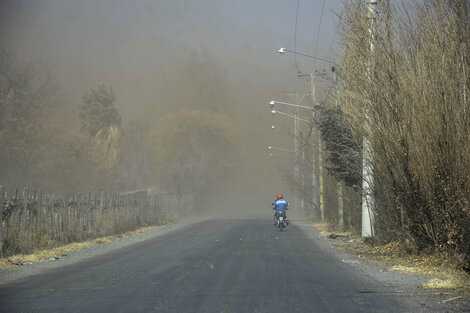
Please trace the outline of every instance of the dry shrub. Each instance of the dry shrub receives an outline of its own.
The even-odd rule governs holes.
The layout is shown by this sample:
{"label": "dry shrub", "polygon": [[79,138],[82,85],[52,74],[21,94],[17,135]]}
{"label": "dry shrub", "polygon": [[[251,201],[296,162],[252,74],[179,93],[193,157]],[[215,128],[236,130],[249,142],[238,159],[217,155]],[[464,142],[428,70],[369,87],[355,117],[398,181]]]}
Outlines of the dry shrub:
{"label": "dry shrub", "polygon": [[470,192],[470,110],[469,89],[470,45],[470,2],[462,0],[439,0],[419,1],[413,4],[396,4],[388,0],[379,1],[379,16],[374,38],[374,54],[370,49],[367,13],[365,1],[352,0],[347,3],[343,23],[345,52],[343,62],[344,91],[341,97],[342,109],[349,121],[357,139],[368,134],[374,150],[374,172],[376,184],[376,198],[377,234],[386,240],[401,239],[421,249],[454,250],[466,263],[470,262]]}
{"label": "dry shrub", "polygon": [[98,225],[99,232],[98,236],[107,236],[116,234],[120,234],[128,231],[132,231],[144,226],[148,226],[148,223],[144,223],[139,216],[131,217],[127,215],[125,211],[121,210],[112,210],[102,214],[100,218],[99,227]]}

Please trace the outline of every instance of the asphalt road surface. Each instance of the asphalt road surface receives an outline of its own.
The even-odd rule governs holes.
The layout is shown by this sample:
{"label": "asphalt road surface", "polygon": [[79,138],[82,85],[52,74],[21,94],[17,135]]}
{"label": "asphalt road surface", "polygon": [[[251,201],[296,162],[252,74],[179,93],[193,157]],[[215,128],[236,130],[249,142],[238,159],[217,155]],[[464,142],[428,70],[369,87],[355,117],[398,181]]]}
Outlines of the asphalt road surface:
{"label": "asphalt road surface", "polygon": [[75,264],[50,271],[0,288],[0,312],[164,312],[239,313],[344,312],[407,312],[394,295],[381,292],[349,267],[323,250],[297,226],[291,224],[285,232],[280,232],[267,220],[217,220],[201,222],[170,233]]}

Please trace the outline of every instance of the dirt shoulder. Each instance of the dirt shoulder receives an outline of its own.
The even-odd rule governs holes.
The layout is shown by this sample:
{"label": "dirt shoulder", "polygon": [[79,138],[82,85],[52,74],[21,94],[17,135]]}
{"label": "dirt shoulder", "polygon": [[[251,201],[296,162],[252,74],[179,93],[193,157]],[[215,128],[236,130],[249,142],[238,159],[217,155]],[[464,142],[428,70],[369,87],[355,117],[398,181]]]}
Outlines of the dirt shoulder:
{"label": "dirt shoulder", "polygon": [[370,281],[372,285],[377,284],[377,292],[385,292],[395,295],[408,306],[414,308],[413,312],[470,312],[470,276],[464,271],[457,268],[448,260],[423,256],[419,257],[406,255],[400,256],[393,245],[385,246],[373,246],[362,242],[361,238],[348,233],[334,233],[327,231],[326,225],[302,222],[297,224],[310,236],[317,242],[319,246],[335,256],[353,270],[361,272],[366,279]]}
{"label": "dirt shoulder", "polygon": [[187,220],[172,224],[159,226],[145,227],[132,232],[119,235],[100,238],[94,240],[66,245],[52,249],[44,250],[28,255],[18,255],[0,259],[0,285],[1,285],[28,278],[35,275],[61,267],[73,264],[135,244],[148,239],[157,237],[182,228],[197,222],[203,221],[203,219],[197,220]]}

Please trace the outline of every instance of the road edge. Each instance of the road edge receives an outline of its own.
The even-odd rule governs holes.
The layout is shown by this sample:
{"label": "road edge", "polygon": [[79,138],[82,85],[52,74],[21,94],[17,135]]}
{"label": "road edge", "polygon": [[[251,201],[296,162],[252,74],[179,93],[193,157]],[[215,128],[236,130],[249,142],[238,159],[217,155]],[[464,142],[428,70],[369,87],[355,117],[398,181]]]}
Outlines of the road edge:
{"label": "road edge", "polygon": [[120,238],[119,237],[112,241],[103,243],[98,243],[69,253],[60,257],[38,262],[31,262],[27,264],[17,266],[12,268],[0,270],[0,286],[5,285],[29,278],[43,273],[85,261],[98,256],[113,252],[120,249],[126,248],[138,243],[177,231],[188,226],[208,220],[210,218],[200,218],[194,219],[181,220],[169,225],[161,225],[144,232]]}
{"label": "road edge", "polygon": [[307,237],[311,239],[324,251],[333,256],[343,264],[343,268],[356,274],[359,273],[362,277],[373,285],[383,289],[382,291],[393,295],[408,307],[412,308],[413,312],[445,313],[459,312],[463,312],[470,309],[470,297],[466,295],[459,297],[449,293],[421,288],[420,286],[431,278],[430,276],[414,274],[410,274],[402,272],[390,271],[388,266],[379,261],[365,258],[348,252],[335,245],[335,240],[322,235],[312,224],[306,221],[296,221],[295,223],[304,233]]}

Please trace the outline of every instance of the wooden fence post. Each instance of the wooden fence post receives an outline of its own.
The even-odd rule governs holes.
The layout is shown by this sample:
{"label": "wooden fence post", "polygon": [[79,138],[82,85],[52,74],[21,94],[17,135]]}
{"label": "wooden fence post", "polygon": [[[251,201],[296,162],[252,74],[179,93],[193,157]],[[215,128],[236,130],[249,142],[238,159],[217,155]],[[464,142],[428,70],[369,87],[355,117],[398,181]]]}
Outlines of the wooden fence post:
{"label": "wooden fence post", "polygon": [[43,194],[41,189],[39,189],[38,192],[38,205],[37,209],[38,211],[37,222],[40,224],[36,226],[38,230],[39,228],[41,237],[45,235],[46,223],[44,211],[43,206],[43,202],[42,204],[43,198]]}
{"label": "wooden fence post", "polygon": [[4,189],[3,185],[0,185],[0,257],[4,256],[3,255],[3,243],[4,239],[3,226],[3,216],[4,198]]}
{"label": "wooden fence post", "polygon": [[69,199],[69,195],[68,193],[64,195],[64,200],[62,206],[62,221],[63,227],[62,225],[63,235],[63,240],[64,240],[68,239],[69,233],[69,203],[68,205]]}
{"label": "wooden fence post", "polygon": [[[29,190],[27,187],[23,189],[23,204],[21,207],[20,211],[18,224],[19,236],[20,236],[25,233],[22,229],[21,226],[22,220],[22,216],[28,209],[28,198]],[[21,240],[20,238],[17,239]],[[27,218],[26,220],[28,220]]]}
{"label": "wooden fence post", "polygon": [[[56,211],[56,209],[54,203],[54,199],[52,198],[53,199],[48,198],[48,207],[51,213],[51,228],[52,236],[53,240],[56,240],[58,238],[56,221],[56,217],[58,217]],[[49,205],[50,203],[50,207]]]}
{"label": "wooden fence post", "polygon": [[91,232],[93,229],[93,217],[92,213],[94,209],[92,202],[91,192],[88,192],[87,195],[86,209],[87,215],[87,233]]}
{"label": "wooden fence post", "polygon": [[30,218],[31,222],[31,227],[34,231],[33,232],[33,237],[36,236],[38,236],[38,191],[39,190],[35,189],[33,194],[32,201],[32,206],[31,208],[32,210]]}
{"label": "wooden fence post", "polygon": [[99,211],[95,213],[97,213],[97,226],[100,231],[100,235],[106,235],[102,233],[101,232],[101,228],[99,228],[103,225],[101,225],[103,210],[105,210],[105,192],[103,191],[101,191],[100,198],[100,204]]}

